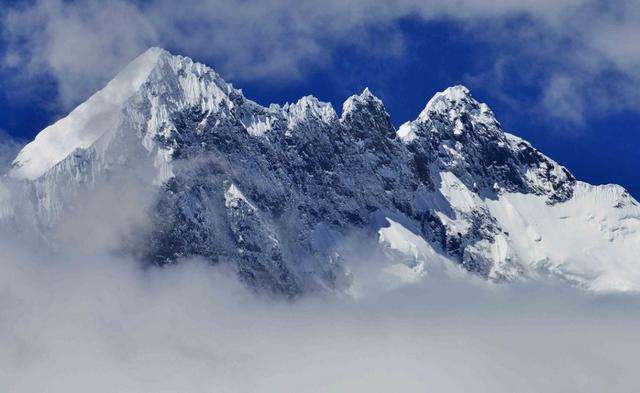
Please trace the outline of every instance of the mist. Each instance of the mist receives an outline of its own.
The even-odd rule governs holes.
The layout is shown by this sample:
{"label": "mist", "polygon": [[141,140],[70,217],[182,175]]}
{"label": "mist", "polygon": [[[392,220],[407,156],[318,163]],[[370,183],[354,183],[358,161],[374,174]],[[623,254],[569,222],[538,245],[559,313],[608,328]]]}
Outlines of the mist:
{"label": "mist", "polygon": [[0,174],[5,173],[9,168],[13,159],[17,154],[22,147],[27,143],[11,136],[6,132],[0,128]]}
{"label": "mist", "polygon": [[424,391],[461,392],[470,391],[517,392],[628,392],[638,385],[635,360],[640,349],[638,298],[630,296],[595,296],[554,284],[537,283],[497,285],[471,279],[438,277],[400,288],[370,292],[366,297],[311,296],[292,302],[264,299],[245,289],[230,271],[193,259],[165,268],[143,268],[134,261],[107,253],[39,252],[29,245],[1,239],[0,254],[0,385],[12,392],[230,392]]}

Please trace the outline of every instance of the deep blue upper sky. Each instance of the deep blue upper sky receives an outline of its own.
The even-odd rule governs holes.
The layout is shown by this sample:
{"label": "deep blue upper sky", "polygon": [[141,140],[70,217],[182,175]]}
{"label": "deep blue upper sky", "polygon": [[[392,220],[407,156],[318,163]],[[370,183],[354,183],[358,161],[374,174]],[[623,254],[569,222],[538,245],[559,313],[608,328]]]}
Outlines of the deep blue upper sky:
{"label": "deep blue upper sky", "polygon": [[[216,65],[221,61],[214,55],[193,54],[166,44],[172,52],[190,56],[215,68],[230,82],[242,89],[247,97],[262,104],[291,102],[306,94],[313,94],[322,100],[331,102],[339,113],[343,101],[351,94],[358,93],[367,86],[383,100],[396,126],[408,120],[414,119],[434,93],[454,84],[467,84],[476,99],[488,103],[505,129],[528,140],[541,151],[567,167],[579,179],[597,184],[616,183],[623,185],[636,197],[640,196],[640,150],[636,144],[640,112],[628,109],[586,117],[582,122],[565,122],[537,107],[543,92],[536,73],[520,79],[518,66],[524,75],[529,67],[551,67],[543,57],[539,64],[531,63],[531,57],[520,58],[517,49],[482,40],[470,39],[470,34],[451,22],[427,22],[406,17],[398,26],[404,40],[404,49],[401,56],[388,56],[353,45],[335,46],[331,52],[331,61],[321,66],[312,64],[303,67],[302,76],[290,80],[266,77],[252,78],[230,77]],[[52,77],[31,77],[27,82],[17,83],[7,68],[0,73],[0,129],[19,139],[30,140],[43,128],[67,112],[56,103],[56,80]],[[492,80],[497,60],[513,58],[509,66],[517,68],[499,81]],[[373,43],[387,39],[382,31]],[[590,90],[581,90],[579,94],[588,95]],[[78,97],[78,103],[87,97]]]}

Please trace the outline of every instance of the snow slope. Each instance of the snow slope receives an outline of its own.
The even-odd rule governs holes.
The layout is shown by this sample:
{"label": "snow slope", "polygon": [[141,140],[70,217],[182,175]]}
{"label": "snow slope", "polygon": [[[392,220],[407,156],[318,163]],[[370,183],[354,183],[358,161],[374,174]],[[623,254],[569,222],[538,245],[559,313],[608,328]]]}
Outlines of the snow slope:
{"label": "snow slope", "polygon": [[75,109],[67,116],[41,131],[34,140],[25,146],[13,162],[13,167],[10,173],[13,177],[33,180],[39,177],[78,148],[87,148],[97,141],[101,136],[117,127],[120,120],[123,103],[134,94],[147,79],[163,52],[160,48],[151,48],[134,60],[101,90]]}
{"label": "snow slope", "polygon": [[509,193],[501,196],[498,201],[488,201],[490,210],[503,229],[509,233],[509,244],[523,264],[539,272],[548,272],[571,281],[585,288],[596,291],[640,291],[640,207],[623,188],[615,185],[594,186],[578,181],[573,198],[563,203],[550,205],[530,195]]}

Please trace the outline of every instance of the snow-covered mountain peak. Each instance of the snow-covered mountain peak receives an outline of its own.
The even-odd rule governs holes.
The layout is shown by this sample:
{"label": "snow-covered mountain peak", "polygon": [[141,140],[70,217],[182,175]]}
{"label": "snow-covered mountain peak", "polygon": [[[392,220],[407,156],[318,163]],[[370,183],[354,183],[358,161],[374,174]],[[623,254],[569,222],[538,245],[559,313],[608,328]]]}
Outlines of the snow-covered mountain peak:
{"label": "snow-covered mountain peak", "polygon": [[154,47],[149,47],[145,52],[141,53],[138,57],[147,57],[150,59],[156,59],[156,61],[162,58],[168,58],[175,57],[175,56],[165,49],[160,47]]}
{"label": "snow-covered mountain peak", "polygon": [[430,111],[443,111],[458,103],[476,103],[475,99],[471,96],[470,90],[466,87],[461,85],[455,85],[457,86],[452,86],[440,92],[438,92],[429,100],[421,114],[425,114]]}
{"label": "snow-covered mountain peak", "polygon": [[478,118],[484,118],[485,121],[495,120],[493,113],[487,105],[479,102],[472,97],[470,90],[466,87],[461,85],[457,85],[448,88],[443,91],[436,93],[428,102],[423,110],[418,117],[418,121],[423,121],[432,118],[436,115],[447,115],[452,118],[463,114],[468,114]]}
{"label": "snow-covered mountain peak", "polygon": [[104,88],[93,95],[86,101],[77,107],[67,116],[41,131],[32,142],[26,145],[17,156],[13,163],[10,175],[16,178],[33,179],[37,178],[78,148],[87,148],[105,133],[117,127],[120,111],[124,102],[132,96],[148,78],[151,72],[158,64],[160,60],[169,56],[168,52],[158,48],[151,48],[136,58],[113,78]]}
{"label": "snow-covered mountain peak", "polygon": [[337,115],[333,107],[330,103],[320,101],[315,97],[311,95],[308,95],[301,98],[295,103],[291,104],[289,103],[284,105],[283,110],[288,121],[288,125],[289,129],[293,129],[300,124],[305,124],[311,122],[318,122],[326,124],[330,124],[338,120]]}
{"label": "snow-covered mountain peak", "polygon": [[567,170],[539,152],[525,141],[505,132],[489,107],[473,98],[469,90],[463,86],[454,86],[435,94],[415,121],[405,123],[399,128],[397,135],[402,142],[415,148],[428,149],[426,155],[437,157],[436,161],[440,170],[452,171],[467,187],[484,196],[495,197],[501,193],[517,191],[547,196],[549,203],[565,200],[571,197],[575,179]]}
{"label": "snow-covered mountain peak", "polygon": [[383,134],[389,137],[393,137],[395,131],[390,118],[382,101],[377,97],[366,87],[361,94],[349,97],[343,104],[342,112],[340,122],[348,128],[354,131],[359,138],[363,138],[371,134]]}
{"label": "snow-covered mountain peak", "polygon": [[357,111],[364,107],[368,106],[379,109],[384,109],[384,106],[381,100],[372,93],[368,88],[365,88],[361,94],[357,94],[353,95],[346,99],[342,107],[341,120],[348,116],[355,111]]}
{"label": "snow-covered mountain peak", "polygon": [[370,87],[365,87],[360,95],[360,97],[366,98],[369,99],[375,99],[379,100],[379,98],[373,94],[369,88]]}
{"label": "snow-covered mountain peak", "polygon": [[[33,141],[23,148],[14,161],[10,173],[13,178],[33,180],[40,177],[75,151],[80,151],[95,147],[102,151],[118,130],[123,127],[123,123],[148,117],[143,127],[136,127],[135,132],[143,135],[143,144],[148,151],[156,149],[156,138],[165,138],[176,129],[174,122],[177,113],[187,109],[195,112],[212,114],[221,117],[229,117],[231,110],[239,110],[249,129],[260,129],[260,124],[252,118],[253,112],[267,112],[266,108],[244,98],[241,92],[225,81],[212,69],[187,57],[172,54],[161,48],[153,47],[141,54],[122,70],[103,88],[61,120],[41,131]],[[157,165],[167,160],[171,153],[171,146],[160,146],[166,149]],[[128,124],[125,129],[132,131]]]}
{"label": "snow-covered mountain peak", "polygon": [[193,61],[191,58],[178,55],[173,55],[165,50],[153,48],[149,51],[162,53],[159,57],[158,65],[149,76],[149,83],[155,83],[164,84],[177,83],[177,85],[172,87],[181,89],[185,99],[193,102],[199,99],[209,99],[216,98],[219,100],[226,98],[230,98],[232,102],[242,97],[241,91],[235,88],[224,80],[219,74],[207,65]]}
{"label": "snow-covered mountain peak", "polygon": [[472,99],[470,90],[466,86],[462,85],[456,85],[446,88],[444,91],[436,93],[433,98],[445,98],[451,101],[456,101],[466,99]]}

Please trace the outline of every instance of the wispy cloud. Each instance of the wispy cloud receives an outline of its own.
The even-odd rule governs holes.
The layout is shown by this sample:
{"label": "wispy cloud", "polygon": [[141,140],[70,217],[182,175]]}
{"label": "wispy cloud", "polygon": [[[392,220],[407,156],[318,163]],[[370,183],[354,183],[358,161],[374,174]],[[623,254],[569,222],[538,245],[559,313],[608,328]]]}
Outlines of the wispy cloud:
{"label": "wispy cloud", "polygon": [[624,0],[613,3],[596,1],[556,2],[538,2],[547,5],[534,12],[526,12],[520,15],[527,17],[520,24],[501,18],[498,28],[492,28],[480,33],[480,38],[497,48],[499,68],[487,70],[484,81],[488,84],[493,76],[503,83],[537,89],[541,93],[535,109],[538,116],[547,116],[551,121],[580,126],[588,119],[622,111],[640,109],[640,55],[632,46],[640,32],[640,3],[630,0]]}
{"label": "wispy cloud", "polygon": [[[640,104],[640,53],[634,40],[640,35],[640,5],[635,0],[622,0],[614,3],[582,0],[536,1],[433,1],[399,0],[382,3],[370,0],[313,2],[309,1],[271,0],[263,2],[249,2],[238,0],[183,1],[179,6],[168,0],[140,2],[117,0],[106,3],[93,0],[64,1],[60,0],[38,0],[24,6],[11,8],[3,12],[3,34],[9,45],[3,58],[5,67],[25,67],[30,74],[48,73],[58,81],[61,103],[67,106],[75,104],[99,87],[129,60],[148,46],[159,45],[199,58],[215,59],[215,65],[223,74],[236,80],[277,78],[283,80],[302,77],[310,70],[324,67],[330,69],[335,48],[349,46],[372,51],[383,56],[401,56],[403,36],[399,27],[404,19],[410,17],[425,21],[448,20],[463,26],[472,40],[486,40],[499,49],[496,61],[511,64],[502,78],[522,82],[523,75],[534,86],[541,90],[540,107],[551,115],[579,125],[584,117],[612,110],[637,109]],[[611,85],[603,88],[601,80],[606,77]]]}
{"label": "wispy cloud", "polygon": [[6,132],[0,129],[0,175],[4,174],[9,168],[12,161],[15,157],[18,152],[26,143],[25,141],[19,140],[11,136]]}

